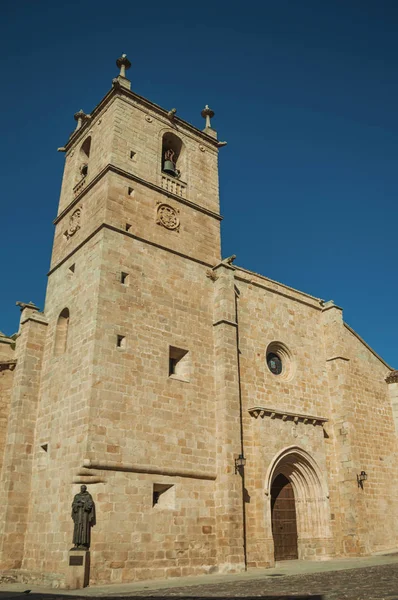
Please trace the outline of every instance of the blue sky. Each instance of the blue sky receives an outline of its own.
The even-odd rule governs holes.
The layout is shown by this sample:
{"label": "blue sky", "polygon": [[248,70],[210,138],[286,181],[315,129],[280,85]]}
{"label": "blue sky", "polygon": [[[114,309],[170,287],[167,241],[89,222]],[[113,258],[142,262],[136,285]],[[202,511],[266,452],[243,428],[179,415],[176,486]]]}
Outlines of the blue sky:
{"label": "blue sky", "polygon": [[20,1],[3,9],[0,27],[1,108],[0,171],[1,209],[0,250],[1,264],[0,329],[10,335],[17,329],[19,314],[15,300],[34,301],[42,308],[64,158],[55,148],[62,146],[75,126],[73,115],[80,107],[89,113],[110,87],[116,72],[115,59],[124,51],[133,63],[129,73],[134,91],[167,108],[177,107],[179,116],[202,128],[201,110],[206,102],[217,112],[213,124],[228,145],[220,151],[220,182],[222,215],[223,255],[237,254],[237,264],[344,307],[344,319],[392,366],[398,369],[397,253],[398,173],[398,5],[397,1],[309,0],[216,1],[212,3],[163,2],[138,3]]}

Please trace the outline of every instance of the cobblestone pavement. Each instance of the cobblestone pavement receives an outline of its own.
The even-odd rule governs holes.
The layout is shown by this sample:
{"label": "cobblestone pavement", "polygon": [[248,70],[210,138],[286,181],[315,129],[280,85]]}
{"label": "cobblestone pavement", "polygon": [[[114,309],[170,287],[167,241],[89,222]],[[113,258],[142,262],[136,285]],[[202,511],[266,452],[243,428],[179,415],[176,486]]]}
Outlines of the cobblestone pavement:
{"label": "cobblestone pavement", "polygon": [[[398,563],[363,568],[288,576],[271,574],[260,579],[222,583],[170,588],[159,590],[137,590],[128,595],[116,594],[103,594],[90,597],[98,600],[131,598],[136,597],[149,599],[168,598],[185,598],[198,600],[212,598],[242,598],[256,600],[300,600],[306,598],[314,600],[398,600]],[[81,596],[57,595],[56,592],[20,594],[22,592],[10,592],[2,591],[0,595],[0,600],[7,599],[15,600],[25,598],[32,600],[72,600],[88,599]]]}
{"label": "cobblestone pavement", "polygon": [[168,589],[147,593],[143,591],[136,592],[134,596],[168,597],[173,596],[193,598],[221,597],[225,598],[240,597],[268,600],[281,600],[287,598],[296,598],[312,596],[319,596],[311,600],[316,600],[320,597],[325,600],[398,600],[398,564],[386,565],[364,568],[289,576],[273,575],[267,576],[260,580],[244,581],[239,581],[232,583],[204,585],[192,587]]}

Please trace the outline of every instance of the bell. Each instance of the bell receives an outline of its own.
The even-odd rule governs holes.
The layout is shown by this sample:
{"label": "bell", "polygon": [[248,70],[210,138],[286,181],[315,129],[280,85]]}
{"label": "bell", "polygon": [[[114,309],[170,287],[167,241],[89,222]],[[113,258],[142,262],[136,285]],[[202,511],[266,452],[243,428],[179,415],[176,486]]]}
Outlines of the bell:
{"label": "bell", "polygon": [[175,164],[171,161],[166,159],[164,162],[163,169],[163,171],[173,176],[176,176],[177,174],[175,167]]}

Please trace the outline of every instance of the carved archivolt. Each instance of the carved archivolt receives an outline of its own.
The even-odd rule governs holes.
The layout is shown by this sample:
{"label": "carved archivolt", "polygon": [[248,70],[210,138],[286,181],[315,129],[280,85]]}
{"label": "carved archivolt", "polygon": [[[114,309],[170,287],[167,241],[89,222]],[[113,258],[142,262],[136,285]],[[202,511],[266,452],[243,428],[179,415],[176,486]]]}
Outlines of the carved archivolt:
{"label": "carved archivolt", "polygon": [[180,221],[178,215],[178,210],[167,204],[160,203],[157,208],[157,218],[156,222],[161,225],[170,230],[179,231]]}
{"label": "carved archivolt", "polygon": [[69,224],[68,228],[65,232],[64,234],[67,240],[71,237],[80,229],[81,225],[81,208],[77,208],[71,215],[69,219]]}

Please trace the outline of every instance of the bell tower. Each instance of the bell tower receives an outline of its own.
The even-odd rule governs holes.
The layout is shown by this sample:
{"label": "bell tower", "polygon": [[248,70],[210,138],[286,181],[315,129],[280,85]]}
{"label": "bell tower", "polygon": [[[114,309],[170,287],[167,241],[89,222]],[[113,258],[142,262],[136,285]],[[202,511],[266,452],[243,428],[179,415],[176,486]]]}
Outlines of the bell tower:
{"label": "bell tower", "polygon": [[[223,145],[210,123],[214,113],[207,105],[202,111],[206,127],[201,131],[178,117],[176,109],[166,110],[133,92],[125,73],[131,65],[125,54],[116,61],[121,73],[113,80],[111,89],[89,115],[82,110],[75,113],[76,128],[61,151],[66,155],[44,312],[40,324],[42,334],[41,367],[30,417],[34,427],[34,444],[24,473],[31,472],[31,485],[5,526],[3,557],[12,550],[13,560],[6,565],[56,574],[63,581],[68,568],[64,555],[71,544],[70,502],[82,483],[87,486],[97,506],[97,524],[92,535],[91,581],[101,582],[214,571],[220,559],[224,568],[242,566],[238,524],[242,507],[235,508],[238,483],[217,458],[217,450],[228,455],[239,446],[239,427],[231,437],[231,421],[239,416],[233,407],[221,428],[217,424],[217,416],[229,397],[228,369],[215,369],[214,326],[231,328],[230,350],[220,349],[220,360],[229,365],[229,351],[236,356],[235,331],[223,318],[235,291],[226,283],[228,267],[215,292],[215,268],[220,262],[220,224],[218,182],[218,148]],[[7,465],[5,484],[10,491],[20,479],[18,463]],[[228,511],[234,511],[231,544],[229,549]],[[21,533],[15,538],[16,519],[24,517]],[[43,488],[52,502],[42,510]],[[222,473],[220,494],[215,494],[217,473]],[[153,564],[154,573],[148,574],[148,564]],[[217,558],[219,544],[223,554]]]}
{"label": "bell tower", "polygon": [[215,113],[207,107],[201,112],[206,121],[204,130],[200,131],[178,117],[176,109],[167,111],[131,91],[131,83],[126,77],[126,70],[130,68],[130,61],[124,55],[116,61],[121,73],[113,81],[111,90],[90,115],[81,110],[75,114],[77,126],[65,147],[58,149],[66,153],[65,169],[57,219],[52,269],[76,248],[76,243],[99,227],[116,228],[122,236],[135,236],[212,265],[220,259],[218,171],[218,148],[224,144],[217,141],[217,134],[211,126],[211,117]]}

